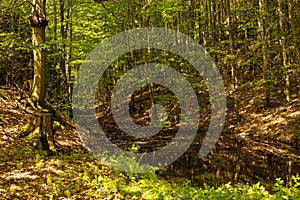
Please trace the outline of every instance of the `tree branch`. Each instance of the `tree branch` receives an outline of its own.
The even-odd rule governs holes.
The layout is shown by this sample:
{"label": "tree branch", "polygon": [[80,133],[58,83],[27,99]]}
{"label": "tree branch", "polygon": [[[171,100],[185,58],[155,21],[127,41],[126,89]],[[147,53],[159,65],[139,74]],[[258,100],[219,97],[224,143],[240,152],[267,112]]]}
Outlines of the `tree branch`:
{"label": "tree branch", "polygon": [[33,4],[32,3],[27,1],[28,0],[24,0],[23,2],[14,6],[4,9],[1,10],[2,14],[3,13],[6,11],[11,10],[15,8],[19,7],[25,4],[26,2],[32,5],[33,7]]}

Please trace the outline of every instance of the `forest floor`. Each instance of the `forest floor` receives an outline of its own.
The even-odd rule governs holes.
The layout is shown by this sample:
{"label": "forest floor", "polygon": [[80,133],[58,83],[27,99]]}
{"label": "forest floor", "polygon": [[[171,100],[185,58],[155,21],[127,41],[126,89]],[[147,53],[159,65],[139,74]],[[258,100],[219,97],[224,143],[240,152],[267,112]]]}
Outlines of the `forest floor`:
{"label": "forest floor", "polygon": [[[203,159],[198,159],[196,154],[191,147],[183,156],[161,173],[161,176],[171,182],[190,180],[195,185],[206,183],[218,185],[229,182],[253,183],[260,182],[269,187],[274,183],[277,176],[289,181],[292,175],[300,174],[300,98],[285,106],[279,100],[281,94],[277,94],[272,107],[266,108],[262,106],[261,96],[251,97],[246,95],[240,99],[241,122],[237,123],[233,114],[232,100],[228,98],[228,111],[225,126],[221,136],[213,152]],[[62,150],[58,155],[49,156],[38,150],[32,150],[32,142],[31,138],[16,139],[14,136],[30,118],[34,111],[25,105],[25,100],[16,89],[5,87],[0,87],[0,144],[1,148],[0,155],[0,199],[34,199],[31,194],[35,194],[36,199],[49,198],[60,193],[70,196],[77,192],[77,198],[82,199],[92,196],[99,191],[92,186],[96,182],[91,183],[99,171],[103,174],[108,174],[113,180],[115,176],[121,176],[103,166],[99,168],[99,162],[87,153],[83,148],[79,137],[75,129],[55,123],[56,133],[55,137],[56,143]],[[113,197],[107,188],[107,199]],[[249,90],[250,85],[240,90]],[[53,182],[60,183],[53,186]]]}

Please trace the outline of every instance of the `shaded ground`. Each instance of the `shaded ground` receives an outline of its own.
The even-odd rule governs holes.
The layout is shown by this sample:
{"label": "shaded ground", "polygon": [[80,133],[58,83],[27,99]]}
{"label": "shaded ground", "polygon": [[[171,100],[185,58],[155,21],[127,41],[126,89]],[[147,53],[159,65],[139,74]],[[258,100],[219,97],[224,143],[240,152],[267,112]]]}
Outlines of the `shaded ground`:
{"label": "shaded ground", "polygon": [[[296,99],[288,105],[282,107],[284,99],[283,94],[275,94],[272,100],[274,103],[272,107],[267,108],[263,106],[263,97],[259,96],[255,96],[256,92],[253,86],[250,85],[240,89],[240,104],[241,122],[237,123],[233,111],[233,101],[228,97],[228,108],[225,127],[214,151],[209,155],[203,159],[197,159],[197,157],[193,152],[192,148],[181,158],[170,167],[170,171],[174,171],[173,168],[177,169],[191,179],[197,185],[209,182],[215,184],[230,182],[254,183],[258,181],[264,184],[270,189],[277,176],[289,181],[291,176],[300,173],[300,155],[299,144],[300,122],[300,98]],[[193,149],[197,150],[197,146]],[[186,168],[190,169],[188,172]]]}
{"label": "shaded ground", "polygon": [[[300,172],[300,155],[299,148],[300,126],[300,99],[295,100],[287,106],[276,106],[269,108],[261,107],[260,97],[252,98],[245,97],[240,103],[242,120],[239,124],[235,123],[235,119],[231,111],[233,106],[230,99],[228,99],[228,110],[225,128],[213,152],[203,159],[198,159],[197,154],[208,123],[203,120],[203,126],[193,144],[184,155],[164,171],[162,175],[170,181],[181,181],[189,179],[196,185],[201,185],[205,182],[213,185],[228,182],[246,182],[253,183],[259,181],[268,186],[274,183],[275,177],[281,177],[286,180]],[[76,180],[76,176],[83,176],[75,172],[72,176],[72,169],[79,167],[89,168],[95,161],[85,154],[78,136],[75,130],[56,124],[56,144],[65,151],[61,152],[67,159],[62,161],[57,157],[47,157],[37,150],[31,151],[32,142],[29,137],[17,140],[13,136],[30,118],[33,111],[24,106],[25,101],[19,92],[10,88],[1,87],[0,92],[0,143],[1,147],[0,160],[0,196],[6,195],[7,200],[13,197],[28,199],[31,194],[26,194],[27,190],[33,191],[42,196],[51,193],[54,187],[47,185],[49,175],[60,180],[62,184],[69,184]],[[83,197],[87,195],[89,187],[81,183],[75,191]],[[252,87],[242,89],[249,90]],[[67,178],[69,172],[71,177]]]}

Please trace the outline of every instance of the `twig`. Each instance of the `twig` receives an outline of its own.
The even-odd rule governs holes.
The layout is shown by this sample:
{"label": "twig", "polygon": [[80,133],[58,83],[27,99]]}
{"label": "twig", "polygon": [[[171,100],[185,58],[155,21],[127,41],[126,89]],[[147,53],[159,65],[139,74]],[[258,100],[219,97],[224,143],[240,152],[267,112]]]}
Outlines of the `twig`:
{"label": "twig", "polygon": [[33,7],[35,8],[35,5],[29,1],[27,0],[25,0],[21,3],[16,5],[9,8],[3,9],[0,11],[3,13],[6,11],[11,10],[15,8],[19,7],[26,3],[28,3]]}

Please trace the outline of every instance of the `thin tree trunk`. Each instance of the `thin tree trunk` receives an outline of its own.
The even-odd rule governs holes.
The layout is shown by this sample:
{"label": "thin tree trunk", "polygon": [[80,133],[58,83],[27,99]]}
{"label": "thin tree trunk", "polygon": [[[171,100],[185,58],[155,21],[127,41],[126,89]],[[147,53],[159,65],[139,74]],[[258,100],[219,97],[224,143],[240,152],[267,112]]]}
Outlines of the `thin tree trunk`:
{"label": "thin tree trunk", "polygon": [[227,21],[229,36],[229,52],[231,56],[230,57],[231,71],[233,86],[233,90],[234,106],[234,110],[237,122],[241,121],[241,117],[239,113],[239,104],[237,94],[238,82],[237,78],[236,59],[234,53],[234,41],[231,22],[231,17],[230,0],[227,0],[226,3],[227,20],[225,21]]}
{"label": "thin tree trunk", "polygon": [[71,79],[71,73],[72,69],[70,65],[70,63],[72,59],[72,51],[73,29],[73,19],[72,14],[73,16],[72,5],[72,0],[70,0],[69,9],[69,37],[70,41],[69,45],[68,62],[67,76],[68,84],[68,91],[69,99],[69,103],[71,103],[72,90],[72,86],[69,83]]}
{"label": "thin tree trunk", "polygon": [[[293,63],[298,63],[298,68],[299,66],[298,73],[300,72],[300,45],[299,38],[300,30],[299,23],[295,23],[295,22],[300,20],[300,12],[296,13],[295,11],[298,10],[294,8],[299,8],[300,5],[298,0],[288,0],[288,10],[289,20],[291,27],[291,35],[292,39],[291,42],[293,42],[289,45],[294,46],[295,57]],[[299,90],[298,94],[300,98],[300,78],[298,74],[296,81],[297,79]],[[292,63],[293,62],[289,63],[292,64]],[[297,69],[296,72],[297,74]]]}
{"label": "thin tree trunk", "polygon": [[259,1],[259,7],[262,14],[263,12],[262,16],[259,16],[258,23],[260,33],[261,37],[260,39],[262,42],[263,63],[263,76],[264,80],[265,100],[265,105],[267,108],[270,104],[270,79],[269,74],[270,66],[269,68],[270,62],[270,57],[268,52],[268,48],[269,40],[270,40],[268,31],[266,29],[266,19],[264,11],[265,12],[266,12],[265,8],[266,6],[264,1],[262,0]]}
{"label": "thin tree trunk", "polygon": [[62,82],[62,91],[60,91],[64,94],[67,94],[66,104],[69,105],[71,104],[71,93],[69,85],[69,79],[71,72],[69,68],[67,48],[66,43],[68,36],[69,23],[69,19],[71,14],[71,6],[69,3],[69,7],[67,10],[67,15],[65,19],[65,13],[66,7],[65,0],[59,0],[60,2],[60,25],[61,31],[60,29],[62,42],[61,48],[60,67],[62,74],[63,81]]}
{"label": "thin tree trunk", "polygon": [[67,37],[67,34],[64,23],[65,21],[64,13],[65,7],[65,0],[60,0],[60,28],[62,43],[61,50],[60,67],[63,77],[63,87],[64,85],[65,89],[67,88],[66,85],[67,78],[66,77],[66,70],[65,66],[66,60],[66,54],[65,50],[66,48],[65,41]]}
{"label": "thin tree trunk", "polygon": [[[53,39],[54,43],[53,41],[54,47],[54,52],[57,53],[57,43],[56,45],[57,37],[57,3],[56,5],[57,1],[55,0],[53,0],[53,7],[54,23],[54,29],[53,27],[54,35]],[[55,57],[54,55],[54,59],[53,61],[54,65],[56,65],[57,59],[56,55]]]}
{"label": "thin tree trunk", "polygon": [[279,42],[281,47],[282,53],[282,63],[284,71],[285,79],[285,87],[284,92],[286,96],[286,100],[288,104],[291,100],[290,83],[289,66],[287,54],[286,45],[286,38],[284,35],[285,30],[286,32],[286,28],[284,23],[282,6],[281,1],[282,0],[278,0],[278,9],[279,19],[280,37]]}
{"label": "thin tree trunk", "polygon": [[[295,46],[295,53],[296,59],[299,59],[300,55],[299,38],[300,31],[299,30],[300,27],[297,27],[297,23],[294,22],[300,19],[296,16],[294,7],[297,8],[298,4],[297,6],[297,0],[295,2],[292,0],[288,0],[288,8],[289,22],[291,25],[292,40],[293,44],[291,45]],[[298,15],[300,16],[300,12]]]}

